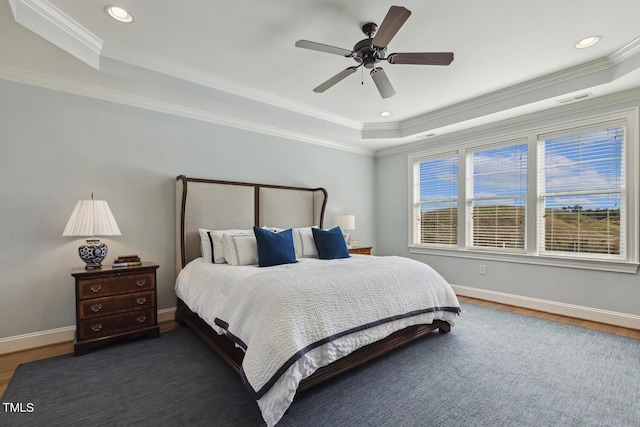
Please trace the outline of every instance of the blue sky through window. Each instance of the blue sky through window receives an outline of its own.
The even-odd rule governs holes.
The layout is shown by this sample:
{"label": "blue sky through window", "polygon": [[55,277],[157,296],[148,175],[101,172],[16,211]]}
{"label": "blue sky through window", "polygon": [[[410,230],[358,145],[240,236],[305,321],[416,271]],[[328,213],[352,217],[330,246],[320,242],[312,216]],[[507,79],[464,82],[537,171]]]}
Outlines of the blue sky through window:
{"label": "blue sky through window", "polygon": [[510,206],[524,206],[527,192],[527,144],[519,144],[477,152],[473,154],[473,194],[467,195],[475,198],[475,206],[493,205]]}
{"label": "blue sky through window", "polygon": [[422,203],[420,207],[421,212],[425,212],[448,208],[455,207],[458,196],[458,184],[459,168],[457,154],[446,158],[422,162],[419,169],[420,177],[420,200]]}
{"label": "blue sky through window", "polygon": [[[622,165],[623,143],[623,127],[616,127],[580,134],[546,140],[544,144],[545,150],[545,166],[544,193],[557,195],[546,206],[557,208],[580,205],[583,209],[620,209],[620,192],[623,182]],[[569,192],[576,193],[572,195],[562,194]]]}
{"label": "blue sky through window", "polygon": [[[548,195],[546,207],[558,209],[578,205],[585,209],[620,209],[620,192],[623,181],[622,162],[624,127],[613,127],[606,129],[545,140],[541,147],[544,151],[544,182],[542,191]],[[525,201],[521,196],[527,195],[527,144],[511,146],[487,150],[474,153],[473,197],[483,199],[495,198],[491,201],[477,201],[476,205],[493,204],[499,199],[501,205],[523,206]],[[458,197],[458,184],[459,168],[457,155],[444,158],[426,161],[419,164],[421,212],[453,207]]]}

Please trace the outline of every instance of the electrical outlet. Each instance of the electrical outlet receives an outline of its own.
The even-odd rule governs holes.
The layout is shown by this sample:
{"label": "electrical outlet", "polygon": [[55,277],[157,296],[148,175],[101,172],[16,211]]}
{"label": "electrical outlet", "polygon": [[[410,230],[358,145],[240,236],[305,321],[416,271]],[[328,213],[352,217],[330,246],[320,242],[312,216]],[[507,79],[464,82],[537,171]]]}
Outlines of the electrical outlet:
{"label": "electrical outlet", "polygon": [[480,265],[479,268],[479,273],[482,275],[486,275],[487,273],[486,269],[486,265]]}

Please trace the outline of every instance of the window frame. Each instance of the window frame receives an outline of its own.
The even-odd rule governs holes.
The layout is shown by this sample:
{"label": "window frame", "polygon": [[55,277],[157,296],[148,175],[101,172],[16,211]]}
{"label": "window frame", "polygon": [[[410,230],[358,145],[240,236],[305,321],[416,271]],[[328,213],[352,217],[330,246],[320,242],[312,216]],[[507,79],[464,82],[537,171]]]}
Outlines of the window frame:
{"label": "window frame", "polygon": [[[409,154],[409,219],[408,248],[410,253],[513,262],[519,263],[627,273],[636,273],[639,267],[640,221],[640,175],[639,108],[635,108],[544,126],[532,127],[524,131],[482,139],[472,139],[450,143],[445,148],[444,143],[433,149]],[[625,132],[624,155],[624,176],[626,185],[623,190],[626,206],[625,214],[626,224],[626,233],[621,237],[626,241],[626,259],[598,259],[593,257],[575,256],[553,252],[539,252],[537,214],[539,205],[538,188],[538,154],[540,138],[545,135],[576,133],[590,128],[603,128],[612,123],[622,123]],[[466,182],[468,153],[497,146],[515,144],[524,141],[528,144],[527,187],[525,218],[525,250],[516,252],[494,248],[467,247],[468,232],[467,221],[468,220]],[[456,151],[459,157],[458,226],[458,245],[454,246],[417,243],[414,238],[414,168],[417,160],[442,156]]]}
{"label": "window frame", "polygon": [[[421,237],[420,228],[421,219],[419,205],[423,203],[420,199],[420,164],[429,161],[443,160],[452,157],[458,157],[458,171],[460,171],[460,160],[458,150],[448,150],[424,155],[420,153],[410,156],[411,185],[410,186],[410,201],[411,205],[409,211],[410,241],[414,242],[419,241]],[[418,245],[424,245],[441,248],[447,248],[458,247],[460,240],[459,224],[461,204],[460,189],[458,184],[458,194],[456,201],[458,216],[458,229],[456,235],[457,240],[456,245],[439,243],[431,243],[425,244],[421,243]],[[458,183],[460,182],[460,172],[458,172]]]}
{"label": "window frame", "polygon": [[[627,195],[625,190],[628,185],[627,180],[628,178],[626,169],[628,166],[627,152],[626,147],[629,142],[627,138],[627,127],[625,122],[620,120],[606,122],[601,122],[594,126],[585,126],[560,132],[556,132],[541,134],[537,135],[537,152],[540,160],[544,155],[543,146],[547,140],[600,131],[606,128],[619,127],[623,128],[623,151],[621,155],[623,160],[622,171],[622,181],[620,190],[611,191],[620,195],[621,208],[626,214],[628,210]],[[596,253],[576,252],[564,252],[544,249],[544,242],[541,240],[545,233],[545,229],[541,224],[542,219],[546,206],[543,200],[548,193],[545,188],[544,192],[539,183],[538,185],[537,206],[536,218],[535,219],[538,223],[537,232],[539,233],[537,242],[538,246],[537,251],[544,255],[549,255],[558,257],[579,258],[583,258],[597,260],[609,260],[625,262],[627,260],[626,245],[628,241],[627,223],[628,217],[625,215],[621,232],[625,241],[621,243],[622,252],[618,255],[608,255]],[[546,176],[539,170],[536,178],[540,181]],[[545,169],[545,165],[539,165],[539,169]],[[557,197],[559,196],[546,196],[548,197]]]}
{"label": "window frame", "polygon": [[[480,145],[467,148],[465,151],[465,174],[467,178],[464,183],[465,187],[465,237],[465,246],[466,250],[483,251],[508,252],[519,253],[526,253],[528,239],[527,232],[529,217],[527,214],[527,208],[529,204],[529,200],[528,196],[529,190],[524,194],[524,206],[525,210],[524,215],[525,227],[523,240],[524,248],[503,248],[487,246],[473,245],[474,236],[473,235],[474,226],[473,215],[473,201],[479,199],[471,192],[473,177],[473,155],[477,153],[522,145],[528,145],[527,139],[523,138],[504,140],[498,143]],[[527,170],[527,181],[526,185],[528,189],[528,172],[529,162],[524,165]],[[529,155],[527,147],[527,159]]]}

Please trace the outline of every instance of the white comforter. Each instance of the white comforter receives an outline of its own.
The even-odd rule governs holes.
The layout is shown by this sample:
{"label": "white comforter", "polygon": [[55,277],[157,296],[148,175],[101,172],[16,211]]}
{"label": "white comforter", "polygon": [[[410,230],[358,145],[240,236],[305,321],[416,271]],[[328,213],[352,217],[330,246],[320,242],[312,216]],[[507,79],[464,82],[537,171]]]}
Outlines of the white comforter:
{"label": "white comforter", "polygon": [[428,324],[437,318],[453,324],[459,309],[457,298],[448,283],[428,265],[407,258],[397,257],[352,256],[346,259],[334,260],[300,259],[298,263],[265,268],[254,266],[232,266],[207,262],[200,258],[189,263],[180,273],[176,282],[176,295],[218,332],[232,338],[245,352],[242,368],[243,381],[257,401],[267,425],[272,426],[277,423],[293,400],[299,382],[320,368],[370,343],[382,339],[396,331],[415,324]]}

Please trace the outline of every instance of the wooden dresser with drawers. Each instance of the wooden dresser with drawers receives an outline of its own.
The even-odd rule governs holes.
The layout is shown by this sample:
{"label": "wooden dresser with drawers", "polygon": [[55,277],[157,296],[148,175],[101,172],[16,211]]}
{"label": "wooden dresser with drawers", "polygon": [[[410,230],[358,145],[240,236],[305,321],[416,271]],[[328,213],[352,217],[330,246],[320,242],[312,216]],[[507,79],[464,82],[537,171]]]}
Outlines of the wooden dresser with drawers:
{"label": "wooden dresser with drawers", "polygon": [[138,266],[115,268],[104,266],[100,269],[88,270],[81,268],[73,269],[71,274],[75,279],[76,307],[76,333],[74,352],[76,356],[86,354],[91,348],[107,344],[121,339],[145,336],[152,338],[159,337],[159,328],[157,322],[157,308],[156,271],[159,266],[149,261]]}

